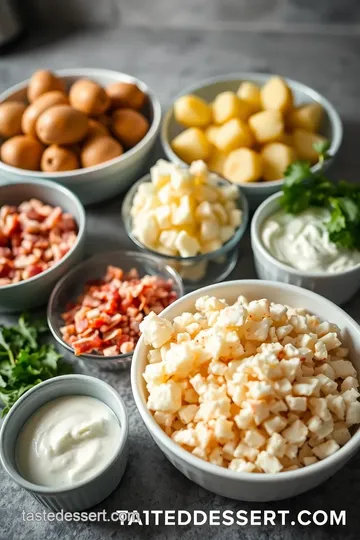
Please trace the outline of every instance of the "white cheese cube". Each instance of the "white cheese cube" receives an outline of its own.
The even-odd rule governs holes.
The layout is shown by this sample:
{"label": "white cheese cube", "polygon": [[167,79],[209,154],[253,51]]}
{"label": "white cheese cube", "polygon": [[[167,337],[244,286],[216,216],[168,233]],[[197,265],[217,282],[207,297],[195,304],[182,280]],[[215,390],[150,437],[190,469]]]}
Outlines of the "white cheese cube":
{"label": "white cheese cube", "polygon": [[294,422],[282,432],[282,436],[291,444],[301,445],[305,442],[308,432],[308,428],[301,420],[297,420]]}
{"label": "white cheese cube", "polygon": [[177,383],[171,380],[167,382],[159,385],[152,386],[150,390],[147,405],[150,410],[159,411],[169,412],[174,413],[180,409],[181,405],[181,397],[182,393],[181,386]]}
{"label": "white cheese cube", "polygon": [[171,339],[173,335],[173,328],[171,322],[157,315],[151,311],[139,325],[140,330],[144,338],[145,343],[150,345],[155,348],[159,348]]}
{"label": "white cheese cube", "polygon": [[189,235],[186,231],[183,230],[178,233],[175,243],[175,246],[179,252],[181,257],[192,257],[196,255],[200,250],[200,245],[197,239]]}
{"label": "white cheese cube", "polygon": [[296,397],[288,395],[289,396],[285,396],[285,400],[290,410],[303,412],[307,410],[307,401],[306,397]]}
{"label": "white cheese cube", "polygon": [[324,442],[313,448],[313,452],[320,460],[324,459],[328,457],[338,450],[341,447],[333,440],[329,440],[325,442]]}
{"label": "white cheese cube", "polygon": [[266,473],[276,473],[280,472],[283,468],[283,466],[276,456],[274,456],[265,451],[261,451],[256,461],[256,466]]}

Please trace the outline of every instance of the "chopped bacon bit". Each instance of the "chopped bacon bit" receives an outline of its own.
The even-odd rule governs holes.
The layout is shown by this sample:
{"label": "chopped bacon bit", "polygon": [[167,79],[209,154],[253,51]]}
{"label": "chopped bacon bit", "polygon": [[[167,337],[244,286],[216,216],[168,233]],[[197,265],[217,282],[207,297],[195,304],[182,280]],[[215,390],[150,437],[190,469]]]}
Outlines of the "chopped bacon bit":
{"label": "chopped bacon bit", "polygon": [[35,198],[22,203],[18,206],[3,205],[0,210],[0,287],[25,280],[35,276],[49,268],[62,258],[75,244],[77,237],[77,228],[73,217],[63,211],[58,207],[47,206]]}
{"label": "chopped bacon bit", "polygon": [[171,279],[167,281],[158,276],[146,276],[140,278],[135,268],[126,275],[122,269],[109,265],[103,280],[88,281],[84,288],[84,292],[77,300],[76,304],[68,304],[66,313],[61,314],[65,324],[60,330],[64,340],[72,346],[76,355],[94,352],[106,356],[113,356],[132,352],[140,336],[139,324],[147,313],[151,311],[159,313],[177,299]]}

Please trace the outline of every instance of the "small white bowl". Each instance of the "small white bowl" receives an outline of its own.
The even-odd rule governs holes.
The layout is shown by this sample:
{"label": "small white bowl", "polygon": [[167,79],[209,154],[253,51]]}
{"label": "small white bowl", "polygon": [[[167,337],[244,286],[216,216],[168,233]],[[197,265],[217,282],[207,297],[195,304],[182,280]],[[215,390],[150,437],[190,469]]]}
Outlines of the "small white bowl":
{"label": "small white bowl", "polygon": [[[146,406],[147,392],[143,375],[147,361],[148,347],[141,336],[133,356],[131,371],[131,385],[136,404],[142,418],[154,441],[173,465],[189,479],[212,492],[231,498],[246,501],[268,501],[285,499],[312,489],[327,479],[341,468],[360,448],[360,429],[355,432],[349,442],[331,456],[313,465],[296,470],[276,474],[246,473],[236,472],[204,461],[177,445],[159,426]],[[360,374],[360,329],[356,322],[339,307],[319,295],[307,290],[287,284],[277,284],[273,282],[256,280],[240,280],[213,285],[196,291],[183,297],[164,310],[161,315],[171,320],[185,312],[193,312],[195,301],[200,297],[206,295],[224,298],[229,302],[235,302],[239,295],[243,295],[250,299],[267,298],[271,301],[289,305],[295,308],[304,308],[323,319],[337,324],[341,328],[343,344],[350,349],[350,358]]]}
{"label": "small white bowl", "polygon": [[264,201],[255,212],[251,224],[251,241],[257,275],[261,279],[269,280],[293,284],[313,291],[318,293],[339,305],[348,301],[356,292],[360,286],[360,263],[349,270],[334,273],[326,272],[320,272],[312,273],[299,270],[291,267],[279,261],[270,254],[263,244],[261,238],[261,231],[265,220],[281,208],[280,203],[281,193],[276,193]]}
{"label": "small white bowl", "polygon": [[[319,103],[324,109],[324,120],[320,132],[330,140],[331,145],[329,151],[330,155],[334,157],[338,151],[342,141],[343,131],[341,119],[332,104],[323,96],[315,90],[306,85],[288,78],[284,78],[293,93],[295,104],[300,105],[307,103]],[[209,102],[213,101],[218,93],[229,90],[236,92],[243,81],[250,81],[261,86],[272,76],[272,74],[245,72],[238,72],[202,81],[182,91],[174,100],[183,95],[194,94]],[[251,210],[255,208],[270,195],[280,190],[284,179],[280,180],[257,182],[241,184],[241,188],[246,196]],[[178,163],[187,165],[173,151],[170,144],[174,137],[184,130],[185,128],[176,122],[172,105],[165,115],[161,130],[161,140],[165,153],[170,160]],[[327,160],[323,166],[317,164],[312,167],[312,172],[329,166],[332,160]]]}
{"label": "small white bowl", "polygon": [[[121,480],[126,467],[128,455],[128,415],[124,404],[118,393],[108,384],[94,377],[83,375],[64,375],[44,381],[27,392],[16,402],[4,420],[0,434],[0,460],[5,470],[15,483],[27,491],[37,500],[52,511],[66,510],[73,511],[85,510],[101,502],[113,492]],[[19,433],[26,422],[38,409],[46,403],[59,397],[69,395],[85,395],[93,397],[101,401],[113,411],[119,422],[121,429],[118,451],[110,463],[95,476],[87,480],[78,482],[71,487],[55,488],[33,484],[25,479],[20,475],[16,464],[15,455],[16,444]]]}
{"label": "small white bowl", "polygon": [[[142,81],[130,75],[106,69],[80,68],[56,70],[55,74],[64,80],[68,89],[78,78],[89,78],[103,86],[116,82],[122,82],[135,83],[148,97],[145,113],[150,123],[150,129],[143,139],[134,147],[118,157],[96,166],[77,169],[72,171],[48,173],[39,171],[31,171],[10,166],[0,161],[0,174],[9,182],[33,179],[42,179],[51,180],[64,185],[74,192],[85,205],[95,203],[112,197],[126,190],[134,179],[138,177],[146,163],[159,131],[161,119],[161,106],[153,91]],[[26,101],[26,91],[29,79],[8,89],[0,95],[0,103],[9,100],[17,100]]]}

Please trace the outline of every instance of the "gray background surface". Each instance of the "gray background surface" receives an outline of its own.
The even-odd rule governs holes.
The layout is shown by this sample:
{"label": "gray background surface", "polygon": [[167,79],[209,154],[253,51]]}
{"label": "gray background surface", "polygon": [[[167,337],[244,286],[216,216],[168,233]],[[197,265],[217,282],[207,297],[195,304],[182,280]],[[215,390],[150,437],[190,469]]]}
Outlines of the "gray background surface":
{"label": "gray background surface", "polygon": [[[247,70],[279,73],[311,85],[333,102],[343,119],[345,130],[344,144],[332,174],[358,181],[360,124],[360,81],[359,72],[360,50],[360,3],[356,0],[144,0],[27,0],[27,18],[31,25],[25,40],[5,56],[0,56],[0,91],[26,78],[37,68],[102,67],[128,72],[146,81],[158,95],[165,110],[181,89],[206,77]],[[130,415],[130,456],[128,466],[120,488],[95,510],[141,509],[221,509],[289,509],[293,517],[302,509],[347,510],[347,527],[284,526],[210,527],[122,527],[107,523],[75,524],[22,522],[21,511],[35,512],[43,509],[38,503],[14,484],[0,470],[0,540],[24,539],[35,540],[135,538],[194,539],[198,538],[249,539],[319,539],[343,537],[350,540],[359,538],[360,455],[319,488],[290,500],[266,504],[236,502],[209,493],[187,480],[168,462],[155,445],[143,425],[133,401],[128,371],[111,374],[77,364],[76,369],[101,377],[118,389],[125,401]],[[88,254],[131,245],[122,228],[120,214],[120,199],[88,209]],[[255,277],[248,237],[242,243],[242,255],[232,277],[243,278]],[[360,322],[360,294],[344,308]],[[159,147],[153,156],[153,162],[160,153]],[[7,321],[0,315],[0,323]]]}

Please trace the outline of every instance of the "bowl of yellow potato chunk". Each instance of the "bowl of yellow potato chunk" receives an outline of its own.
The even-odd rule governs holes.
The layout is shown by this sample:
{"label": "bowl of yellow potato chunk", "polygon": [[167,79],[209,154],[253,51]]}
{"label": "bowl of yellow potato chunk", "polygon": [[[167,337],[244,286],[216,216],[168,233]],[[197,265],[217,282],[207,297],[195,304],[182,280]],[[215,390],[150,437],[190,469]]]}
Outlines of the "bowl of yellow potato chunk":
{"label": "bowl of yellow potato chunk", "polygon": [[223,176],[230,181],[241,186],[249,202],[251,208],[255,208],[270,195],[281,189],[285,170],[293,162],[299,159],[309,161],[314,171],[329,164],[331,160],[320,163],[314,145],[326,140],[330,143],[329,153],[333,158],[341,145],[343,131],[341,119],[332,104],[318,92],[299,82],[273,75],[256,73],[239,73],[208,80],[190,88],[177,97],[165,117],[161,133],[162,145],[168,158],[184,165],[200,159],[206,162],[209,169]]}

